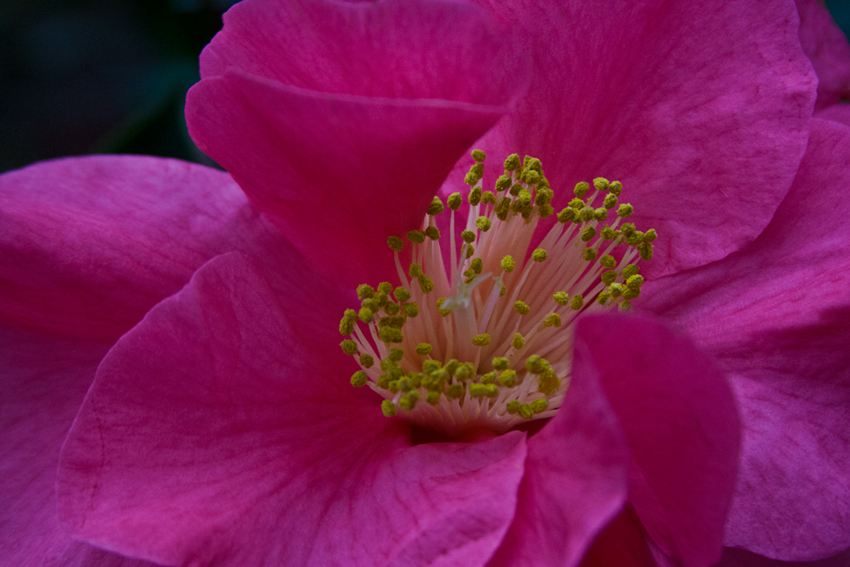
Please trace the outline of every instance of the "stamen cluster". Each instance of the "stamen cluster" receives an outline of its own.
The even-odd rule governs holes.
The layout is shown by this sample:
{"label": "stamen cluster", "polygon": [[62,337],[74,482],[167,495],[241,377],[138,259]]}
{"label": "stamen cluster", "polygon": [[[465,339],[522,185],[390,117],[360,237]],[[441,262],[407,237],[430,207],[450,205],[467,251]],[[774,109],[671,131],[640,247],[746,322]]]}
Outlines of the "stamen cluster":
{"label": "stamen cluster", "polygon": [[[499,434],[528,419],[551,417],[560,406],[569,385],[574,322],[581,313],[613,309],[629,309],[633,300],[639,297],[644,279],[638,272],[638,261],[652,259],[655,230],[639,231],[625,220],[633,214],[633,205],[618,202],[623,190],[622,183],[601,178],[576,184],[572,201],[557,216],[551,205],[554,195],[538,158],[509,155],[492,191],[482,191],[485,152],[473,150],[474,163],[464,180],[471,188],[468,195],[469,213],[459,243],[455,229],[462,196],[455,192],[446,199],[450,216],[448,238],[442,237],[434,219],[446,210],[441,198],[435,196],[420,227],[405,235],[412,247],[412,262],[404,271],[399,255],[405,244],[402,238],[392,235],[387,241],[394,254],[400,285],[383,282],[376,287],[364,284],[356,289],[361,308],[346,310],[340,324],[343,352],[356,357],[361,368],[350,378],[354,387],[368,386],[385,398],[381,406],[386,417],[397,415],[452,435],[471,428],[486,427]],[[528,251],[539,222],[554,215],[557,220],[535,249]],[[448,269],[440,246],[448,240]]]}

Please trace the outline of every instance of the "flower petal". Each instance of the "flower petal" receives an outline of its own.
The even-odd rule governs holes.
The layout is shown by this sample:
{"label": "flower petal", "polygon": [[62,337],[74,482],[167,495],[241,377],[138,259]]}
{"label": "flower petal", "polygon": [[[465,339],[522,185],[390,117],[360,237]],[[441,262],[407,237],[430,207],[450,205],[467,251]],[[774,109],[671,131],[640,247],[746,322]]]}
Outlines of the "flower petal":
{"label": "flower petal", "polygon": [[821,110],[850,97],[850,45],[846,36],[836,24],[823,3],[816,0],[795,0],[800,18],[800,39],[804,53],[811,61],[819,79],[816,110]]}
{"label": "flower petal", "polygon": [[123,558],[71,539],[70,535],[60,524],[56,511],[55,481],[60,447],[93,378],[97,365],[108,348],[104,345],[60,340],[0,327],[0,379],[3,393],[0,397],[0,550],[0,565],[11,567],[34,565],[137,567],[149,564]]}
{"label": "flower petal", "polygon": [[595,537],[620,510],[626,499],[628,453],[622,433],[600,387],[599,376],[591,355],[591,346],[582,340],[577,340],[572,382],[564,402],[556,416],[539,432],[529,440],[525,475],[520,488],[516,517],[490,567],[511,566],[565,567],[576,565]]}
{"label": "flower petal", "polygon": [[624,567],[656,567],[652,553],[647,543],[645,531],[632,506],[628,505],[597,537],[581,564],[581,567],[607,567],[611,566]]}
{"label": "flower petal", "polygon": [[817,113],[815,117],[831,120],[850,126],[850,104],[844,103],[833,105]]}
{"label": "flower petal", "polygon": [[0,176],[0,320],[14,326],[66,337],[111,343],[142,318],[156,302],[180,289],[199,266],[216,254],[239,248],[253,250],[269,239],[280,238],[275,229],[251,210],[239,188],[226,173],[176,160],[136,156],[94,156],[45,162]]}
{"label": "flower petal", "polygon": [[[410,446],[408,429],[401,421],[384,418],[374,397],[367,400],[348,384],[349,360],[335,345],[316,344],[299,323],[312,312],[312,305],[299,305],[298,298],[275,296],[255,267],[240,254],[227,254],[205,264],[181,292],[159,304],[109,351],[63,448],[58,483],[61,516],[76,536],[110,549],[169,564],[270,565],[482,565],[498,545],[513,516],[526,453],[524,435],[516,432],[483,443]],[[300,283],[321,298],[325,283],[302,273]]]}
{"label": "flower petal", "polygon": [[645,270],[656,277],[719,259],[751,242],[767,224],[789,188],[805,148],[817,80],[799,45],[796,9],[790,0],[627,3],[616,1],[516,2],[479,0],[520,30],[535,58],[535,77],[527,98],[479,143],[485,151],[506,146],[541,158],[559,203],[566,203],[576,182],[600,176],[623,181],[625,201],[635,203],[635,223],[658,229],[655,258]]}
{"label": "flower petal", "polygon": [[729,385],[707,356],[694,347],[689,339],[673,333],[656,321],[646,318],[605,315],[585,317],[577,323],[576,339],[585,343],[597,368],[606,394],[627,438],[632,457],[629,499],[649,535],[664,552],[685,567],[710,565],[720,557],[724,524],[733,492],[739,448],[740,422]]}
{"label": "flower petal", "polygon": [[814,561],[789,562],[770,559],[742,549],[734,548],[725,548],[722,560],[714,567],[846,567],[850,562],[850,549],[833,556],[825,559]]}
{"label": "flower petal", "polygon": [[[189,91],[186,112],[190,133],[200,148],[228,170],[258,208],[279,218],[282,231],[321,269],[353,285],[394,275],[395,269],[385,239],[419,228],[428,205],[459,156],[500,117],[527,83],[528,70],[517,66],[521,51],[512,50],[511,34],[495,26],[479,7],[457,2],[420,2],[342,3],[243,1],[227,14],[224,31],[209,45],[202,58],[204,79]],[[259,29],[275,29],[274,35],[258,33]]]}
{"label": "flower petal", "polygon": [[846,471],[850,448],[846,433],[850,415],[850,274],[850,245],[842,229],[850,215],[850,202],[844,189],[850,182],[850,128],[831,121],[815,119],[807,152],[791,191],[770,225],[751,247],[715,264],[647,285],[645,306],[685,327],[734,379],[745,426],[741,471],[725,543],[783,560],[815,560],[835,553],[850,546],[850,483]]}

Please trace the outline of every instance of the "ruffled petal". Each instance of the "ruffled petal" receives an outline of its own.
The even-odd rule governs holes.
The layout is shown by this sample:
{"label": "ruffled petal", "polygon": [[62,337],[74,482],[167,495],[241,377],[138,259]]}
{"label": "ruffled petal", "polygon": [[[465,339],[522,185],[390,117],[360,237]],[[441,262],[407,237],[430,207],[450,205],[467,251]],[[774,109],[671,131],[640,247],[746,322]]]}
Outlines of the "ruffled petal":
{"label": "ruffled petal", "polygon": [[[457,2],[420,2],[342,3],[253,1],[240,3],[225,17],[225,29],[202,54],[203,80],[189,91],[186,112],[190,133],[200,148],[229,171],[259,209],[277,217],[286,235],[321,269],[353,285],[393,275],[392,254],[385,254],[388,235],[402,236],[420,225],[431,199],[460,155],[504,114],[517,95],[527,87],[527,68],[517,66],[523,52],[511,49],[511,34],[494,25],[480,8]],[[258,33],[262,29],[276,30],[274,34]]]}
{"label": "ruffled petal", "polygon": [[240,189],[226,173],[176,160],[136,156],[94,156],[45,162],[0,176],[0,320],[20,328],[77,339],[111,343],[141,319],[151,306],[181,288],[199,266],[216,254],[236,249],[255,249],[274,238],[281,239],[274,228],[252,211]]}
{"label": "ruffled petal", "polygon": [[850,215],[850,202],[844,188],[850,185],[850,130],[839,123],[815,119],[808,148],[793,188],[768,228],[751,247],[723,261],[647,285],[645,306],[687,328],[733,378],[745,426],[741,470],[725,543],[783,560],[811,560],[833,554],[850,546],[850,483],[845,468],[850,459],[850,442],[846,436],[850,415],[850,243],[842,229]]}
{"label": "ruffled petal", "polygon": [[[61,517],[76,536],[110,549],[169,564],[266,565],[483,565],[499,544],[513,516],[526,453],[525,436],[517,431],[476,445],[452,443],[411,446],[404,422],[382,417],[377,399],[364,400],[348,383],[348,358],[335,346],[327,347],[298,325],[312,311],[295,297],[275,295],[252,263],[239,254],[227,254],[205,264],[182,291],[156,306],[137,327],[123,337],[105,358],[62,451],[58,484]],[[302,272],[299,283],[320,297],[326,284]]]}
{"label": "ruffled petal", "polygon": [[796,0],[800,21],[800,39],[804,53],[811,61],[819,79],[815,109],[820,110],[850,98],[850,45],[846,36],[836,24],[823,3],[817,0]]}
{"label": "ruffled petal", "polygon": [[503,148],[540,157],[556,195],[556,204],[568,201],[575,182],[602,176],[624,182],[624,200],[635,204],[635,223],[659,230],[655,259],[645,267],[647,274],[658,276],[717,260],[751,242],[765,227],[789,188],[806,145],[817,80],[799,44],[796,8],[790,0],[683,2],[563,2],[514,2],[479,0],[520,30],[535,58],[535,74],[531,88],[519,107],[476,144],[498,157]]}
{"label": "ruffled petal", "polygon": [[60,340],[0,327],[0,381],[3,393],[0,397],[0,550],[0,565],[10,567],[26,565],[41,565],[101,567],[141,567],[147,563],[124,558],[71,539],[70,535],[60,523],[56,511],[55,483],[60,447],[93,378],[97,365],[109,347],[103,345]]}
{"label": "ruffled petal", "polygon": [[525,475],[520,488],[516,517],[499,551],[491,562],[489,567],[557,567],[577,565],[597,534],[617,515],[625,502],[627,489],[628,453],[623,435],[599,384],[600,377],[592,356],[592,347],[579,336],[576,342],[572,381],[567,395],[559,411],[544,428],[529,440]]}
{"label": "ruffled petal", "polygon": [[725,519],[732,496],[738,460],[740,424],[735,403],[729,385],[707,356],[701,352],[686,338],[673,333],[656,321],[646,318],[605,315],[584,318],[577,323],[576,338],[587,345],[608,398],[628,441],[632,457],[629,498],[646,530],[658,546],[678,564],[686,567],[711,565],[720,557]]}

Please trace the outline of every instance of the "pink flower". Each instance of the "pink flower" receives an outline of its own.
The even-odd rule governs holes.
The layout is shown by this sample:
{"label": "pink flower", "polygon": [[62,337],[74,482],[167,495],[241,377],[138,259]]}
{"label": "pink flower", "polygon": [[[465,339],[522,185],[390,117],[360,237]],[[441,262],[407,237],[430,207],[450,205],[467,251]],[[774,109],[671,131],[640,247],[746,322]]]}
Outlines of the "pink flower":
{"label": "pink flower", "polygon": [[[168,564],[291,565],[711,565],[724,543],[782,560],[821,559],[850,546],[847,430],[848,244],[837,226],[846,218],[850,129],[811,117],[816,82],[797,38],[796,11],[790,2],[647,5],[469,5],[455,2],[350,4],[248,0],[227,13],[224,30],[201,55],[202,78],[187,101],[187,119],[196,142],[231,174],[156,158],[93,157],[45,163],[1,177],[0,272],[6,387],[2,401],[1,533],[8,564],[136,564],[115,554]],[[347,383],[357,364],[337,347],[340,314],[355,301],[354,286],[397,278],[386,238],[418,227],[433,196],[454,191],[473,159],[460,158],[473,143],[497,160],[516,150],[541,157],[559,211],[575,182],[603,175],[622,180],[638,224],[658,228],[654,258],[640,269],[648,278],[636,308],[660,315],[689,334],[697,344],[646,316],[589,315],[576,324],[569,390],[554,418],[473,442],[447,442],[400,419],[381,416],[379,397]],[[729,384],[737,396],[744,428],[739,467],[739,423]],[[485,169],[484,188],[492,187],[496,176]]]}

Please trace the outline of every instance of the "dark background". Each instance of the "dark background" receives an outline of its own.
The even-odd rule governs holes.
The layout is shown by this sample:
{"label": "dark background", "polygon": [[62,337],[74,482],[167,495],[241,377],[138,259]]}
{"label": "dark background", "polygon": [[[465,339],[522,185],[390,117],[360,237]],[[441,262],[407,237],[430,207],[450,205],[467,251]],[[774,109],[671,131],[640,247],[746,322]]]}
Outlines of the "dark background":
{"label": "dark background", "polygon": [[[221,14],[236,0],[0,0],[0,171],[14,169],[39,160],[92,153],[133,153],[175,157],[212,165],[194,145],[186,132],[183,111],[186,90],[199,79],[197,61],[201,49],[221,27]],[[850,0],[828,0],[827,6],[846,35],[850,29]]]}

